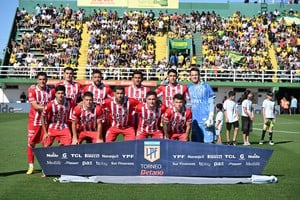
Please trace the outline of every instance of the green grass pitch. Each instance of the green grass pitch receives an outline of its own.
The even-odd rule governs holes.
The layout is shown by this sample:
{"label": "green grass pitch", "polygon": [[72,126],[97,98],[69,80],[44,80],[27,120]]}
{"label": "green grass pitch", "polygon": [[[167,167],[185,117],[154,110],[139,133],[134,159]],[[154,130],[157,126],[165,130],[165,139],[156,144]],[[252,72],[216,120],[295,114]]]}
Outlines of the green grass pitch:
{"label": "green grass pitch", "polygon": [[[273,199],[299,199],[300,195],[300,115],[296,116],[280,115],[274,129],[274,146],[257,144],[261,133],[262,121],[262,116],[256,116],[254,124],[254,129],[250,136],[252,144],[251,147],[269,148],[274,150],[273,154],[263,173],[265,175],[274,175],[278,177],[279,182],[275,184],[247,184],[225,185],[181,185],[177,184],[163,185],[158,184],[146,185],[106,184],[84,183],[70,183],[66,184],[53,182],[53,177],[41,178],[40,168],[37,162],[35,164],[36,173],[32,175],[26,175],[27,165],[26,151],[27,139],[26,134],[27,118],[27,114],[14,114],[0,113],[0,155],[1,159],[0,164],[0,199],[39,199],[43,200],[68,199],[138,199],[213,199]],[[240,146],[242,142],[242,133],[239,131],[238,141]],[[225,135],[223,130],[222,136],[224,141]]]}

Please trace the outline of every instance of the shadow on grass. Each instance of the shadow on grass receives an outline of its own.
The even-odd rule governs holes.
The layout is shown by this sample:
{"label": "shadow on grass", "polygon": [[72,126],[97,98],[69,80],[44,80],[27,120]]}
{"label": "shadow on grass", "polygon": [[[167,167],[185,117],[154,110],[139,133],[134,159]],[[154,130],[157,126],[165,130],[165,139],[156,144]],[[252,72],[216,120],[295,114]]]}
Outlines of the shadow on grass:
{"label": "shadow on grass", "polygon": [[273,142],[276,144],[282,144],[294,142],[295,141],[281,141],[277,142]]}
{"label": "shadow on grass", "polygon": [[[0,177],[3,176],[3,177],[8,176],[22,174],[26,175],[26,172],[28,171],[24,170],[20,170],[18,171],[6,172],[0,173]],[[37,173],[41,173],[41,170],[36,170],[35,169],[34,174]]]}

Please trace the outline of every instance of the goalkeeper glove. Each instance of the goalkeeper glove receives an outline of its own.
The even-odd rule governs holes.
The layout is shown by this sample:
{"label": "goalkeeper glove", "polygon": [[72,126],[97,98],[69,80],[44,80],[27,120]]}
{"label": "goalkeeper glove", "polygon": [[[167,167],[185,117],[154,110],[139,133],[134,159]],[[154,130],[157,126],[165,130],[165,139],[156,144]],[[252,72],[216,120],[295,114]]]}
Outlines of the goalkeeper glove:
{"label": "goalkeeper glove", "polygon": [[208,118],[209,119],[205,121],[206,128],[207,126],[208,128],[213,126],[214,125],[214,121],[213,116],[214,118],[214,113],[212,112],[211,111]]}

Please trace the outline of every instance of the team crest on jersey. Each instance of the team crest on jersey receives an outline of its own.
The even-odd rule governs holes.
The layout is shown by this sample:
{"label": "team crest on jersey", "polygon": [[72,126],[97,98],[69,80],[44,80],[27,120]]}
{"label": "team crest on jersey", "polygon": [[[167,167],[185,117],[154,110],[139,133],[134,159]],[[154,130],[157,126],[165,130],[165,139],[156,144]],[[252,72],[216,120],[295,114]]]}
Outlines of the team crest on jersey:
{"label": "team crest on jersey", "polygon": [[147,161],[153,162],[159,159],[160,159],[160,141],[144,141],[144,159],[149,160]]}

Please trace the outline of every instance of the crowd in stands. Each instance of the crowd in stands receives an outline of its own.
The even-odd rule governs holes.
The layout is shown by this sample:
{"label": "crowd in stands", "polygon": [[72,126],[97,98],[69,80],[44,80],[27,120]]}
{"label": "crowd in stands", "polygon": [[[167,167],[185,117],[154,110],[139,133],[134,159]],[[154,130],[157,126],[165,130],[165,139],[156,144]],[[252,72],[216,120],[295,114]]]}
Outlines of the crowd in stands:
{"label": "crowd in stands", "polygon": [[28,13],[25,9],[17,10],[16,19],[16,25],[21,34],[19,39],[17,40],[12,39],[10,44],[11,46],[11,54],[9,62],[11,65],[15,66],[15,71],[20,72],[28,70],[27,66],[33,66],[33,71],[29,72],[34,76],[36,72],[42,70],[47,71],[49,67],[54,67],[55,71],[49,74],[55,78],[57,76],[61,67],[76,67],[78,59],[81,38],[82,26],[84,15],[84,9],[78,9],[77,11],[73,11],[68,5],[66,6],[61,5],[57,8],[51,4],[48,7],[45,3],[41,6],[37,4],[33,13]]}
{"label": "crowd in stands", "polygon": [[[10,65],[14,65],[16,70],[26,70],[26,66],[33,66],[37,69],[47,70],[47,66],[56,67],[58,71],[60,67],[74,67],[78,65],[78,60],[83,20],[86,20],[89,36],[89,46],[87,56],[87,75],[95,68],[101,69],[104,77],[112,77],[121,74],[129,79],[131,69],[142,68],[149,73],[161,79],[169,68],[181,69],[178,77],[182,80],[187,80],[187,69],[196,64],[196,56],[191,57],[184,53],[170,52],[170,59],[156,60],[155,55],[156,46],[154,36],[167,34],[168,38],[188,38],[193,39],[193,33],[201,32],[202,38],[202,62],[201,69],[209,70],[211,79],[218,79],[226,72],[229,77],[227,70],[236,69],[240,76],[246,79],[255,78],[262,73],[273,68],[269,54],[269,48],[274,48],[279,69],[286,70],[300,70],[299,66],[300,60],[299,49],[300,43],[299,38],[299,27],[295,23],[287,24],[284,20],[276,21],[280,15],[299,16],[298,12],[290,11],[286,13],[281,13],[277,10],[269,12],[259,13],[252,17],[245,17],[239,12],[234,13],[232,17],[222,18],[214,12],[205,12],[193,11],[189,14],[181,14],[164,12],[160,11],[156,17],[154,11],[124,11],[122,18],[116,11],[96,9],[89,16],[85,16],[84,8],[74,11],[67,5],[57,8],[53,6],[44,4],[41,7],[38,3],[33,14],[29,14],[24,8],[17,11],[17,26],[19,30],[29,29],[34,31],[23,31],[19,41],[11,40],[11,52]],[[271,45],[266,44],[268,39]],[[269,81],[273,80],[271,75]],[[37,50],[40,55],[36,55]],[[55,74],[51,75],[55,78]]]}
{"label": "crowd in stands", "polygon": [[[296,70],[296,76],[300,76],[300,50],[299,52],[300,44],[300,34],[299,25],[298,28],[296,23],[294,22],[290,24],[283,19],[285,18],[282,18],[279,22],[273,21],[270,25],[270,31],[272,36],[272,40],[275,50],[278,64],[280,69],[283,70],[287,70],[287,74],[280,74],[280,76],[285,76],[288,78],[291,70]],[[294,14],[294,13],[291,9],[288,14]]]}

